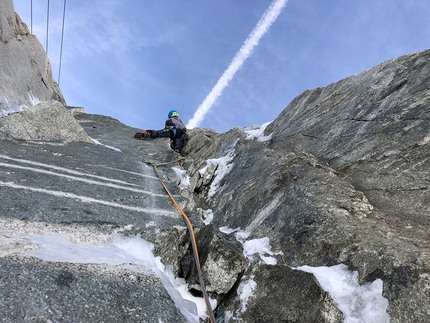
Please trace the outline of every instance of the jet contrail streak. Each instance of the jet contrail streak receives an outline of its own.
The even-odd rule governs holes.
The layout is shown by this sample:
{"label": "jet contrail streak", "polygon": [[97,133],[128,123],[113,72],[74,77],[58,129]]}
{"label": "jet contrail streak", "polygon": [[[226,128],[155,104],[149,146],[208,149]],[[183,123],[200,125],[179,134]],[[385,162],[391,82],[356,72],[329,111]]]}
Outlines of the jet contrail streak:
{"label": "jet contrail streak", "polygon": [[192,128],[197,127],[203,120],[206,114],[221,94],[224,89],[240,68],[246,59],[251,55],[253,50],[261,38],[269,29],[272,24],[277,18],[285,6],[288,0],[274,0],[265,12],[229,65],[203,102],[199,106],[194,114],[193,118],[188,122],[187,127]]}

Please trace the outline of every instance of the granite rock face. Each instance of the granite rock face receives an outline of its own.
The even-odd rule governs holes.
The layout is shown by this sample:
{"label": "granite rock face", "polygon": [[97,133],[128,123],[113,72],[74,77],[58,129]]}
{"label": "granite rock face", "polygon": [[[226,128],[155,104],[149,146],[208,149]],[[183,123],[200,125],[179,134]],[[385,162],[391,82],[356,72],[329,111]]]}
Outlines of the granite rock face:
{"label": "granite rock face", "polygon": [[[273,147],[284,147],[291,144],[293,151],[305,151],[339,171],[339,175],[367,195],[372,204],[382,209],[390,209],[389,214],[406,221],[428,225],[430,210],[430,203],[426,203],[428,195],[428,170],[425,166],[430,138],[429,126],[430,110],[430,54],[428,50],[385,62],[361,74],[332,84],[325,88],[307,91],[294,100],[269,127],[268,131],[273,130]],[[389,170],[384,173],[383,168]]]}
{"label": "granite rock face", "polygon": [[36,36],[32,35],[26,25],[21,20],[19,16],[15,13],[12,0],[4,0],[0,2],[0,56],[1,60],[0,69],[0,117],[16,112],[20,112],[23,108],[32,106],[35,102],[42,101],[56,100],[65,105],[65,101],[60,89],[53,77],[50,63],[45,51]]}
{"label": "granite rock face", "polygon": [[[122,151],[113,145],[106,147],[103,137],[90,132],[101,144],[80,141],[57,141],[0,139],[0,193],[2,200],[0,207],[0,303],[0,320],[7,322],[59,322],[63,321],[74,322],[187,322],[177,307],[156,274],[144,266],[126,263],[117,265],[44,261],[27,254],[42,247],[30,239],[30,235],[61,234],[69,241],[96,246],[111,242],[119,236],[125,238],[138,236],[154,244],[155,252],[164,264],[169,265],[169,256],[179,260],[187,247],[185,238],[182,246],[178,244],[179,238],[187,235],[186,227],[180,215],[173,209],[154,172],[153,167],[142,162],[144,144],[132,139],[132,135],[136,130],[100,116],[88,116],[82,123],[90,129],[105,134],[114,129],[118,140],[123,140],[119,134],[123,134],[125,144]],[[169,152],[162,141],[152,142],[151,148],[159,152],[158,158],[169,158]],[[168,169],[159,171],[163,176],[172,171]],[[102,121],[112,127],[99,127]],[[127,149],[134,150],[134,154],[127,153]]]}
{"label": "granite rock face", "polygon": [[341,311],[337,309],[329,294],[322,290],[318,283],[313,275],[304,272],[291,269],[287,269],[281,272],[276,266],[262,265],[253,273],[255,277],[254,279],[259,289],[260,297],[252,297],[248,302],[246,311],[241,316],[244,322],[299,322],[303,323],[312,322],[343,322],[343,316]]}
{"label": "granite rock face", "polygon": [[[430,270],[429,248],[430,184],[430,49],[388,61],[362,73],[321,88],[306,91],[291,102],[283,112],[263,132],[271,140],[261,141],[249,138],[249,129],[236,128],[224,134],[217,134],[209,130],[195,129],[185,151],[189,161],[184,163],[190,177],[189,191],[194,193],[193,206],[213,210],[213,226],[239,227],[251,234],[250,238],[269,237],[271,246],[284,253],[277,256],[278,262],[270,269],[279,277],[294,280],[290,268],[303,265],[328,266],[344,263],[352,270],[357,270],[360,284],[380,279],[384,282],[383,295],[389,300],[388,312],[391,322],[426,322],[430,316],[429,274]],[[257,313],[261,317],[271,317],[274,309],[260,305],[259,300],[268,297],[267,285],[262,280],[256,286],[254,303],[249,305],[246,313]],[[243,275],[260,272],[265,264],[254,260]],[[294,291],[288,290],[273,301],[280,309]],[[237,303],[226,301],[226,307],[238,314]],[[219,163],[213,161],[228,158],[228,171]],[[296,290],[295,298],[299,299],[304,290]],[[322,321],[315,317],[307,321]],[[221,166],[224,176],[220,180]]]}

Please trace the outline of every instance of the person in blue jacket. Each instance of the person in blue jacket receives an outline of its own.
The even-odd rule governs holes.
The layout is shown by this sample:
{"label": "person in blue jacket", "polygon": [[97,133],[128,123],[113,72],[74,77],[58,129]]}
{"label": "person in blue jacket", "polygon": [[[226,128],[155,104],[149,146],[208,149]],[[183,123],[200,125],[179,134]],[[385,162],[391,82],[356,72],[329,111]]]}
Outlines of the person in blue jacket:
{"label": "person in blue jacket", "polygon": [[160,130],[143,130],[135,134],[134,137],[136,139],[153,138],[162,137],[169,137],[171,140],[171,148],[180,154],[184,145],[188,140],[188,136],[186,127],[180,118],[176,110],[171,110],[168,114],[168,118],[165,123],[165,128]]}

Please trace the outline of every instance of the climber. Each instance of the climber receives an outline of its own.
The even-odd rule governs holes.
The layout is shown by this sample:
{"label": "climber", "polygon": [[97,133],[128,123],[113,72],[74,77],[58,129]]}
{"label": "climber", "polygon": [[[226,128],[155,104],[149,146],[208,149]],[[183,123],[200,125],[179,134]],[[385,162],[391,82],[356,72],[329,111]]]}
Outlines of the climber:
{"label": "climber", "polygon": [[135,139],[139,139],[163,137],[169,137],[171,141],[170,146],[175,152],[180,153],[183,147],[188,140],[188,135],[186,132],[186,127],[180,118],[179,118],[177,110],[171,110],[168,114],[168,118],[165,123],[165,128],[161,130],[143,130],[135,134],[134,137]]}

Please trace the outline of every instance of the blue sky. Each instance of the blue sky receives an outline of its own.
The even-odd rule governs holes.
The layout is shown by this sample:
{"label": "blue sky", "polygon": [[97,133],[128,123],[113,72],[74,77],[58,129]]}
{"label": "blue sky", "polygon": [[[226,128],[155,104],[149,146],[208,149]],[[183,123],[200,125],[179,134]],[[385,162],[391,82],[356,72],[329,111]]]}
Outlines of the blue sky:
{"label": "blue sky", "polygon": [[[111,0],[68,0],[67,4],[60,86],[69,106],[83,106],[87,112],[111,116],[130,126],[145,129],[161,129],[170,109],[176,109],[187,124],[215,86],[261,18],[274,1],[266,0],[145,0],[141,1]],[[210,128],[222,132],[238,126],[245,127],[270,121],[276,118],[292,99],[307,89],[324,86],[372,67],[388,59],[430,48],[430,0],[289,0],[211,107],[198,126]],[[15,9],[44,46],[46,41],[47,0],[33,0],[33,23],[31,24],[31,0],[14,0]],[[63,9],[63,0],[50,1],[48,49],[54,76],[58,80],[58,70]]]}

